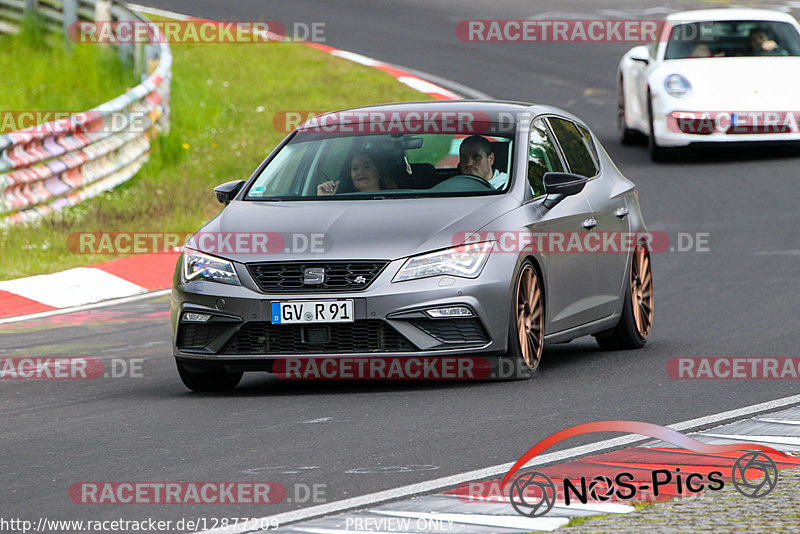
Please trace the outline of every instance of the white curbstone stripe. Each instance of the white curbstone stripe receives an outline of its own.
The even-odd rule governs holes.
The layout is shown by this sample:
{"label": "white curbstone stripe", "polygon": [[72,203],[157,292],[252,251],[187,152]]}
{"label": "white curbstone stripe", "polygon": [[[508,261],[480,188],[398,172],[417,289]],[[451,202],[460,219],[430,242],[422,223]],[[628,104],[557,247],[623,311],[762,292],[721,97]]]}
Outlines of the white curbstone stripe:
{"label": "white curbstone stripe", "polygon": [[144,293],[149,290],[96,268],[80,267],[52,274],[40,275],[7,281],[0,282],[0,290],[7,291],[52,307],[62,308],[92,303],[110,299],[130,296]]}

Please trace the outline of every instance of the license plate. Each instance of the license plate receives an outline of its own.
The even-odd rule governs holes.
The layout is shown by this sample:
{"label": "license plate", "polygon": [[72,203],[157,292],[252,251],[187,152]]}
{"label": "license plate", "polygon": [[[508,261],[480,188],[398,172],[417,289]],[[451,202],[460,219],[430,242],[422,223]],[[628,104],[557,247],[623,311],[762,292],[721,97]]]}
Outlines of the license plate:
{"label": "license plate", "polygon": [[324,323],[354,322],[353,300],[322,300],[320,301],[295,301],[271,302],[271,324]]}

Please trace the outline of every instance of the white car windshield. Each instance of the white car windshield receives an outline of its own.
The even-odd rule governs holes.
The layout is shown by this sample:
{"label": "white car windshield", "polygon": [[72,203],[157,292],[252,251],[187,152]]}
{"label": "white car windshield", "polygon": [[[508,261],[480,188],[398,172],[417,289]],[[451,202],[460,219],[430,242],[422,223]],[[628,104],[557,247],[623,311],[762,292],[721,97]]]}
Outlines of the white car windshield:
{"label": "white car windshield", "polygon": [[800,35],[793,25],[783,22],[747,20],[733,20],[731,21],[711,21],[677,24],[672,28],[665,53],[665,60],[719,57],[778,56],[800,56]]}

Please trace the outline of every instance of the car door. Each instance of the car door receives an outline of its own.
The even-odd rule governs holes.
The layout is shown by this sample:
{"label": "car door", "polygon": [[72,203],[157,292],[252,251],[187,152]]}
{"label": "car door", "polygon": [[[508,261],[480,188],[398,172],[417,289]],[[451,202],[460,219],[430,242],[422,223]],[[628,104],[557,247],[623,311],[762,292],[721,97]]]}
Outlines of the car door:
{"label": "car door", "polygon": [[574,123],[591,155],[597,169],[597,176],[588,182],[584,191],[593,210],[593,216],[597,223],[596,231],[600,234],[599,251],[595,253],[597,261],[597,286],[598,318],[609,316],[616,311],[627,267],[629,244],[628,240],[633,237],[629,231],[627,196],[632,188],[614,180],[615,168],[603,169],[600,164],[596,143],[588,129],[580,123]]}
{"label": "car door", "polygon": [[[542,256],[547,265],[545,287],[547,318],[546,332],[551,333],[562,331],[590,322],[596,315],[596,306],[593,300],[596,290],[596,262],[594,255],[584,253],[580,250],[569,250],[568,244],[570,237],[577,232],[584,233],[583,224],[591,218],[592,210],[585,196],[580,193],[565,198],[553,207],[544,211],[541,222],[529,228],[536,235],[544,229],[545,237],[541,242],[543,250]],[[546,172],[566,172],[567,168],[552,134],[544,119],[537,119],[531,124],[528,151],[528,181],[533,198],[545,196],[542,178]]]}

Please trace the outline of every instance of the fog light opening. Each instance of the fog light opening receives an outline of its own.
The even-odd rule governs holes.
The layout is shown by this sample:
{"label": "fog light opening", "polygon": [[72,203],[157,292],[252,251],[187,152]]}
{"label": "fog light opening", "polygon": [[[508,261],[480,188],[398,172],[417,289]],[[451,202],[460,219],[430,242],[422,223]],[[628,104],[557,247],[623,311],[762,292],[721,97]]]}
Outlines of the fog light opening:
{"label": "fog light opening", "polygon": [[431,308],[425,311],[427,315],[432,318],[447,318],[470,317],[475,317],[471,309],[465,306],[452,306],[448,307]]}
{"label": "fog light opening", "polygon": [[211,317],[211,315],[202,313],[190,312],[185,312],[182,317],[182,322],[207,322]]}

